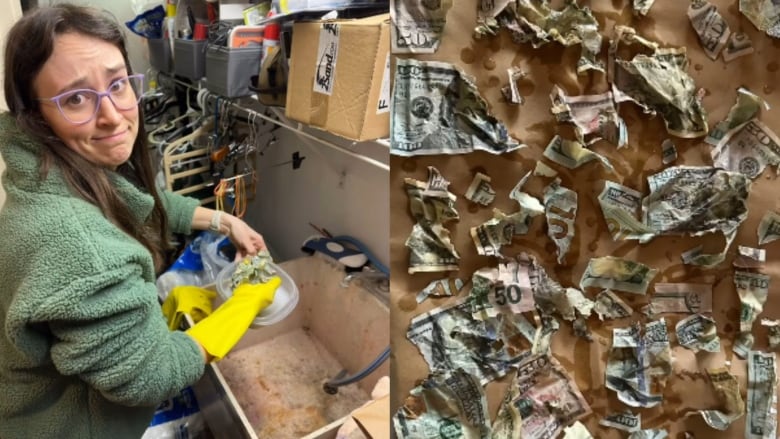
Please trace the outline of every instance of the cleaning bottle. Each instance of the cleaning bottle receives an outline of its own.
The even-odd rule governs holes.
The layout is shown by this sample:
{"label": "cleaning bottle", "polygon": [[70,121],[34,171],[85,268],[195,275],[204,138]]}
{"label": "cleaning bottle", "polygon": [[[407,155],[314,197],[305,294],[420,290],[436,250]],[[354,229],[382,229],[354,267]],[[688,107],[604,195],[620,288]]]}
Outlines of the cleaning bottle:
{"label": "cleaning bottle", "polygon": [[[262,52],[262,57],[261,62],[265,63],[276,50],[278,50],[280,34],[280,25],[278,21],[270,21],[265,26],[263,35]],[[275,12],[270,11],[267,16],[268,19],[273,16]]]}

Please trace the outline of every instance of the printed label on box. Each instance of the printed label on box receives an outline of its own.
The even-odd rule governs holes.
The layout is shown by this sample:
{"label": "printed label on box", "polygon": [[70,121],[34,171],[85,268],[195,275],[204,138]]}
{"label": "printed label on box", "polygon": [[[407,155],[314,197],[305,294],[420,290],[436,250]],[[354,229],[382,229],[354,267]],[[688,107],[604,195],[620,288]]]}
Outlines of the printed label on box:
{"label": "printed label on box", "polygon": [[389,112],[390,94],[390,53],[388,52],[386,59],[386,65],[382,81],[379,98],[376,114],[381,114]]}
{"label": "printed label on box", "polygon": [[335,80],[336,66],[339,44],[339,25],[331,23],[322,24],[320,31],[319,41],[313,91],[331,96]]}

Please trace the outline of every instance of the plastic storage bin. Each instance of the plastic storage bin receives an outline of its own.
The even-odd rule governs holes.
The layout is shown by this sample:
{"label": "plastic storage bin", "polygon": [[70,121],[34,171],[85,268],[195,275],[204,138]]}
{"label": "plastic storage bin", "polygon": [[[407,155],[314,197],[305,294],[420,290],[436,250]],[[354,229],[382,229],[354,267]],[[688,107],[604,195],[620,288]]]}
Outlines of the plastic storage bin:
{"label": "plastic storage bin", "polygon": [[206,52],[207,40],[196,40],[176,39],[174,42],[174,74],[194,80],[197,80],[205,76],[206,56]]}
{"label": "plastic storage bin", "polygon": [[215,93],[228,98],[247,96],[254,93],[249,89],[252,75],[257,75],[259,70],[262,47],[237,48],[209,45],[206,52],[206,88]]}
{"label": "plastic storage bin", "polygon": [[161,38],[159,39],[147,39],[149,51],[150,65],[155,69],[161,72],[171,73],[173,69],[173,60],[171,51],[170,42],[168,39]]}

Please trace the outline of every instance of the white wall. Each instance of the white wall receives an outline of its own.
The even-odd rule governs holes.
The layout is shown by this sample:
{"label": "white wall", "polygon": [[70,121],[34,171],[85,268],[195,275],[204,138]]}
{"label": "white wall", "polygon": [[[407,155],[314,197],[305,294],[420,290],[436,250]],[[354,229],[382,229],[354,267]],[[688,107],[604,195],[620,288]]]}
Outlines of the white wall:
{"label": "white wall", "polygon": [[[0,10],[8,11],[8,14],[0,14],[0,39],[4,42],[7,33],[10,29],[15,21],[19,19],[22,15],[21,6],[19,0],[0,0]],[[7,111],[7,107],[5,101],[3,79],[4,75],[0,75],[0,110]],[[0,185],[0,207],[5,202],[5,193]],[[4,56],[0,56],[0,72],[4,72]],[[4,171],[5,165],[0,157],[0,172]]]}

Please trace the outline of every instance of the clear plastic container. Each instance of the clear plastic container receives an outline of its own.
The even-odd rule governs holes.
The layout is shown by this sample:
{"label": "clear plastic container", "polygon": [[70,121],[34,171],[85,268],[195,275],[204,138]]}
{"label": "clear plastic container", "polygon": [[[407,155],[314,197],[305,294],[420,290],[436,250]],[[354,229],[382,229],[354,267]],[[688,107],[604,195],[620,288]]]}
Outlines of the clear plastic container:
{"label": "clear plastic container", "polygon": [[[295,308],[298,302],[299,296],[298,288],[292,278],[276,264],[270,263],[271,266],[282,281],[275,294],[273,303],[264,309],[254,320],[250,327],[255,328],[274,324],[282,320],[290,314]],[[217,276],[215,284],[218,293],[223,300],[227,300],[232,296],[233,290],[231,283],[231,278],[237,266],[240,261],[235,261],[221,270]]]}

